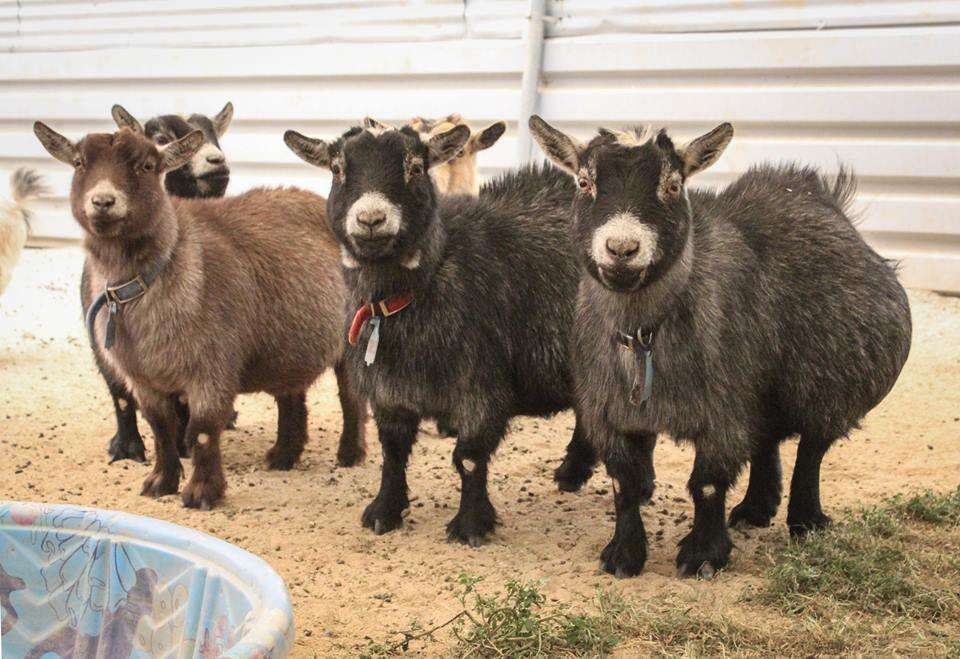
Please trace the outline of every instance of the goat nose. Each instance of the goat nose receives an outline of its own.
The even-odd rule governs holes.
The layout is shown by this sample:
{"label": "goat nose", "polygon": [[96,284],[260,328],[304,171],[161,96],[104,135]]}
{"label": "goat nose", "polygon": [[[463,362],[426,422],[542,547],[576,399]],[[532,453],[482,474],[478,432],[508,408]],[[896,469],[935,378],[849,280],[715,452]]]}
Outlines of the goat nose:
{"label": "goat nose", "polygon": [[357,214],[357,221],[368,228],[372,229],[386,221],[386,213],[381,210],[375,210],[373,211],[362,211]]}
{"label": "goat nose", "polygon": [[96,194],[90,199],[93,206],[99,210],[106,210],[114,206],[116,199],[114,195],[110,194]]}
{"label": "goat nose", "polygon": [[606,248],[609,254],[615,258],[625,260],[634,256],[639,251],[639,241],[630,239],[617,239],[611,238],[606,241]]}
{"label": "goat nose", "polygon": [[219,165],[224,164],[225,158],[223,154],[218,154],[214,155],[209,155],[206,157],[206,161],[211,164],[215,165]]}

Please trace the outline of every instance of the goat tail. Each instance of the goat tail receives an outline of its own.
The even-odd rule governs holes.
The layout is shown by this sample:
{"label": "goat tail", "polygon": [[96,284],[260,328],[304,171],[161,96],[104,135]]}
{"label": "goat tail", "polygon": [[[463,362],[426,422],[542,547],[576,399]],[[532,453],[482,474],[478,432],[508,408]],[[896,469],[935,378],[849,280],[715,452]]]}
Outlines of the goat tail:
{"label": "goat tail", "polygon": [[34,170],[26,167],[21,167],[14,171],[10,178],[10,182],[12,197],[15,204],[22,206],[28,202],[49,191],[42,176]]}
{"label": "goat tail", "polygon": [[14,171],[10,178],[10,184],[13,206],[9,208],[15,218],[18,213],[28,230],[30,232],[30,219],[31,215],[28,208],[29,203],[41,195],[49,191],[42,176],[33,169],[22,167]]}
{"label": "goat tail", "polygon": [[854,173],[848,166],[841,164],[839,167],[838,172],[832,184],[827,186],[830,193],[838,207],[842,211],[846,214],[849,214],[851,206],[854,200],[857,189],[857,179]]}

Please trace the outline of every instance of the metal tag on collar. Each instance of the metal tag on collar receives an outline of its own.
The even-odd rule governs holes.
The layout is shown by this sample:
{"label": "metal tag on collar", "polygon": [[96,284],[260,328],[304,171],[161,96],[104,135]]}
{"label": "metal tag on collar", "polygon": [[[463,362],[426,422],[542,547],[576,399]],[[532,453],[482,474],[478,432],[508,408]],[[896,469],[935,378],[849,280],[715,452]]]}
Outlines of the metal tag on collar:
{"label": "metal tag on collar", "polygon": [[119,310],[119,306],[116,301],[108,297],[107,307],[108,313],[104,342],[104,348],[110,350],[115,342],[116,328],[115,320]]}
{"label": "metal tag on collar", "polygon": [[654,374],[652,345],[653,339],[653,329],[645,333],[639,327],[634,336],[619,331],[619,339],[622,345],[634,352],[637,356],[640,368],[630,392],[630,400],[632,404],[639,406],[642,411],[652,395],[652,385]]}
{"label": "metal tag on collar", "polygon": [[638,329],[635,334],[631,334],[620,331],[617,332],[616,340],[621,347],[633,351],[647,351],[652,349],[653,334],[652,330],[644,334],[643,329]]}
{"label": "metal tag on collar", "polygon": [[378,349],[381,318],[375,315],[368,321],[371,328],[364,359],[366,365],[368,366],[374,363]]}
{"label": "metal tag on collar", "polygon": [[641,365],[642,373],[639,372],[631,390],[630,397],[631,403],[638,406],[643,410],[646,404],[650,399],[652,395],[652,385],[654,374],[652,350],[648,348],[640,350],[639,359],[642,363]]}

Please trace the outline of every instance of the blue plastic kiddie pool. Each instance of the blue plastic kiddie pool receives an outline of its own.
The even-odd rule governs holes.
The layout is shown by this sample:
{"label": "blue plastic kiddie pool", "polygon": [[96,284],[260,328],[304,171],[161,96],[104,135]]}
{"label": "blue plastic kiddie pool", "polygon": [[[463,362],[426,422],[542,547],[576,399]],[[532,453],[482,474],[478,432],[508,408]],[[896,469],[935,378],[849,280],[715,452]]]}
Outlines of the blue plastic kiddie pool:
{"label": "blue plastic kiddie pool", "polygon": [[111,658],[287,657],[293,642],[294,628],[290,597],[281,579],[264,561],[236,547],[204,533],[146,517],[74,506],[0,502],[0,627],[3,659]]}

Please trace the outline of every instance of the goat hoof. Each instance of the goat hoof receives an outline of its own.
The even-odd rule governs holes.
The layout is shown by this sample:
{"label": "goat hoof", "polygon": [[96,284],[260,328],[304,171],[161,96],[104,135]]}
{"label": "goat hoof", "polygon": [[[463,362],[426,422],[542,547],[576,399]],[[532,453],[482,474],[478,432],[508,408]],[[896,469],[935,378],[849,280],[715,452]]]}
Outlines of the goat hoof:
{"label": "goat hoof", "polygon": [[280,450],[276,447],[272,447],[266,454],[266,459],[269,470],[278,470],[287,471],[293,468],[299,459],[299,454],[293,455],[288,451]]}
{"label": "goat hoof", "polygon": [[112,437],[109,443],[108,453],[111,457],[110,464],[117,461],[127,459],[142,463],[146,463],[145,446],[140,433],[136,431],[128,435],[123,435],[119,432]]}
{"label": "goat hoof", "polygon": [[356,466],[362,463],[366,456],[366,452],[364,444],[345,436],[341,438],[337,454],[337,464],[341,467],[351,467]]}
{"label": "goat hoof", "polygon": [[731,510],[728,521],[728,526],[741,528],[746,527],[754,527],[761,528],[770,526],[772,519],[776,513],[777,507],[749,501],[745,499]]}
{"label": "goat hoof", "polygon": [[680,549],[676,561],[678,577],[696,577],[704,579],[710,579],[728,564],[733,545],[726,531],[711,537],[694,536],[692,531],[679,542]]}
{"label": "goat hoof", "polygon": [[391,506],[385,503],[383,499],[378,495],[367,507],[364,511],[361,522],[363,527],[371,529],[377,535],[382,535],[401,527],[403,523],[402,516],[402,511],[408,504],[404,503],[399,506]]}
{"label": "goat hoof", "polygon": [[615,534],[613,538],[601,552],[601,569],[619,579],[637,576],[642,572],[647,557],[646,540],[642,535],[638,538],[628,539],[624,538],[620,535]]}
{"label": "goat hoof", "polygon": [[226,424],[225,429],[232,430],[236,429],[236,422],[238,418],[238,413],[236,410],[232,410],[231,416],[229,420]]}
{"label": "goat hoof", "polygon": [[584,464],[580,461],[567,456],[559,467],[554,471],[554,480],[557,484],[559,490],[566,492],[576,492],[590,479],[593,473],[593,469],[588,465]]}
{"label": "goat hoof", "polygon": [[814,515],[809,519],[801,520],[791,519],[789,515],[787,522],[790,534],[792,538],[799,540],[803,539],[809,533],[823,530],[832,524],[832,519],[821,512]]}
{"label": "goat hoof", "polygon": [[460,510],[457,514],[447,525],[447,540],[463,543],[475,548],[482,545],[487,535],[493,531],[496,525],[496,513],[490,501],[476,503],[468,508]]}
{"label": "goat hoof", "polygon": [[183,505],[188,508],[193,508],[208,511],[214,507],[222,500],[225,489],[225,485],[212,480],[204,481],[197,481],[192,479],[185,487],[181,496]]}
{"label": "goat hoof", "polygon": [[179,484],[179,476],[169,477],[162,473],[156,472],[151,472],[145,479],[142,486],[141,495],[156,498],[163,496],[177,493]]}

